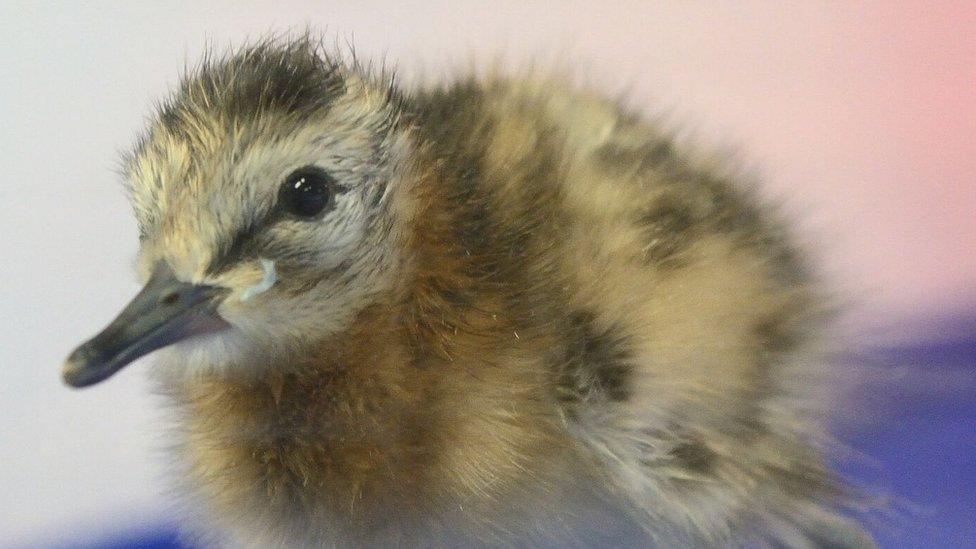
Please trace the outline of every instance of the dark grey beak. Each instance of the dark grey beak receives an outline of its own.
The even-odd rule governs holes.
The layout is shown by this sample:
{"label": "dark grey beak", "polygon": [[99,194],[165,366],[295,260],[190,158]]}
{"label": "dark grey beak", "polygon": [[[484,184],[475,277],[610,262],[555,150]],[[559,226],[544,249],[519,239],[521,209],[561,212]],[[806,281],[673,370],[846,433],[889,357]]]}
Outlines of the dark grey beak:
{"label": "dark grey beak", "polygon": [[68,385],[78,388],[88,386],[102,381],[133,361],[155,350],[197,335],[218,331],[229,326],[217,313],[217,307],[229,291],[217,286],[195,285],[179,281],[165,262],[159,262],[149,281],[114,321],[100,333],[74,350],[63,365],[63,379]]}

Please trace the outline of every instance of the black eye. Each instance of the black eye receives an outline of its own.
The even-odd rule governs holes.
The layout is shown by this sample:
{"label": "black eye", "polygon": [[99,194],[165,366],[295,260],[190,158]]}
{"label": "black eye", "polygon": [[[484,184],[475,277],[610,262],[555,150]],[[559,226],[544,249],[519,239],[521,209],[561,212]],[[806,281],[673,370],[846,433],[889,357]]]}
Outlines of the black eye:
{"label": "black eye", "polygon": [[333,205],[333,194],[335,182],[333,178],[318,168],[303,168],[293,173],[283,182],[279,192],[279,206],[289,213],[302,218],[312,218]]}

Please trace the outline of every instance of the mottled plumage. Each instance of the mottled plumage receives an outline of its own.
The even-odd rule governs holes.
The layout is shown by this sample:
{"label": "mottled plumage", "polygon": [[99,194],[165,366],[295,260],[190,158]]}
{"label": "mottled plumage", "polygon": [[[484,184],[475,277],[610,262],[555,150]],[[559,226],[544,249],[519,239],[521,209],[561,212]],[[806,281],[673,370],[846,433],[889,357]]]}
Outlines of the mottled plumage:
{"label": "mottled plumage", "polygon": [[[778,219],[739,185],[735,172],[686,150],[665,133],[617,104],[554,78],[469,78],[439,87],[409,90],[326,53],[311,39],[261,42],[225,58],[208,58],[181,83],[126,161],[126,179],[141,231],[140,271],[144,277],[164,266],[178,282],[222,291],[213,306],[224,326],[166,348],[153,370],[177,415],[174,454],[179,484],[206,538],[236,546],[544,544],[609,544],[722,547],[759,541],[789,547],[860,546],[870,543],[838,514],[849,494],[825,465],[819,388],[829,376],[825,355],[829,324],[827,297]],[[283,179],[305,166],[325,171],[335,182],[332,207],[315,220],[295,219],[276,206]],[[241,295],[271,273],[275,284],[255,297]]]}

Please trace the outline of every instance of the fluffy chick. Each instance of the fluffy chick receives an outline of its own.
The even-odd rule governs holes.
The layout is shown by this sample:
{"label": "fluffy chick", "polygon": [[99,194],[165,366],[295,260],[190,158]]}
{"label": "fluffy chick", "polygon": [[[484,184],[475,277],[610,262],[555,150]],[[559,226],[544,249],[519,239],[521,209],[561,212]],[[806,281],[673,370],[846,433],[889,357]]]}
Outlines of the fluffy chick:
{"label": "fluffy chick", "polygon": [[153,374],[177,412],[178,480],[212,540],[237,546],[619,544],[670,546],[724,546],[761,542],[783,547],[859,546],[871,543],[837,513],[846,492],[823,463],[821,419],[811,398],[824,374],[825,297],[778,220],[736,185],[735,175],[677,148],[673,140],[620,105],[549,79],[465,79],[440,88],[404,91],[355,63],[344,63],[308,39],[260,42],[223,58],[207,58],[163,105],[125,164],[125,176],[141,232],[140,271],[148,286],[108,329],[72,354],[65,366],[66,381],[78,387],[100,381],[140,355],[166,346]]}

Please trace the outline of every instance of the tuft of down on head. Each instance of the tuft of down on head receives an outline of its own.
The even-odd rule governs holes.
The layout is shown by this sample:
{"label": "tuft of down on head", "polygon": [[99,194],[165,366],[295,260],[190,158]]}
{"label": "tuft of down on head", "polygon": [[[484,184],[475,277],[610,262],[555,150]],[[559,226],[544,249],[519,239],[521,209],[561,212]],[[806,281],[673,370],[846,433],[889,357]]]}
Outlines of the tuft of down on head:
{"label": "tuft of down on head", "polygon": [[[222,58],[209,56],[182,80],[176,92],[160,106],[145,135],[124,161],[126,186],[139,223],[141,247],[137,266],[144,279],[158,262],[167,262],[181,281],[227,287],[231,292],[218,311],[235,329],[208,340],[207,345],[246,356],[261,348],[278,350],[339,331],[373,294],[388,286],[396,256],[398,228],[392,209],[398,179],[407,162],[405,131],[400,123],[402,109],[389,77],[372,75],[362,67],[327,54],[320,43],[308,37],[286,42],[271,40],[253,45]],[[312,171],[329,182],[326,210],[306,220],[283,207],[282,189],[288,179]],[[267,283],[269,268],[274,271],[274,284]],[[253,291],[265,279],[261,292]]]}

